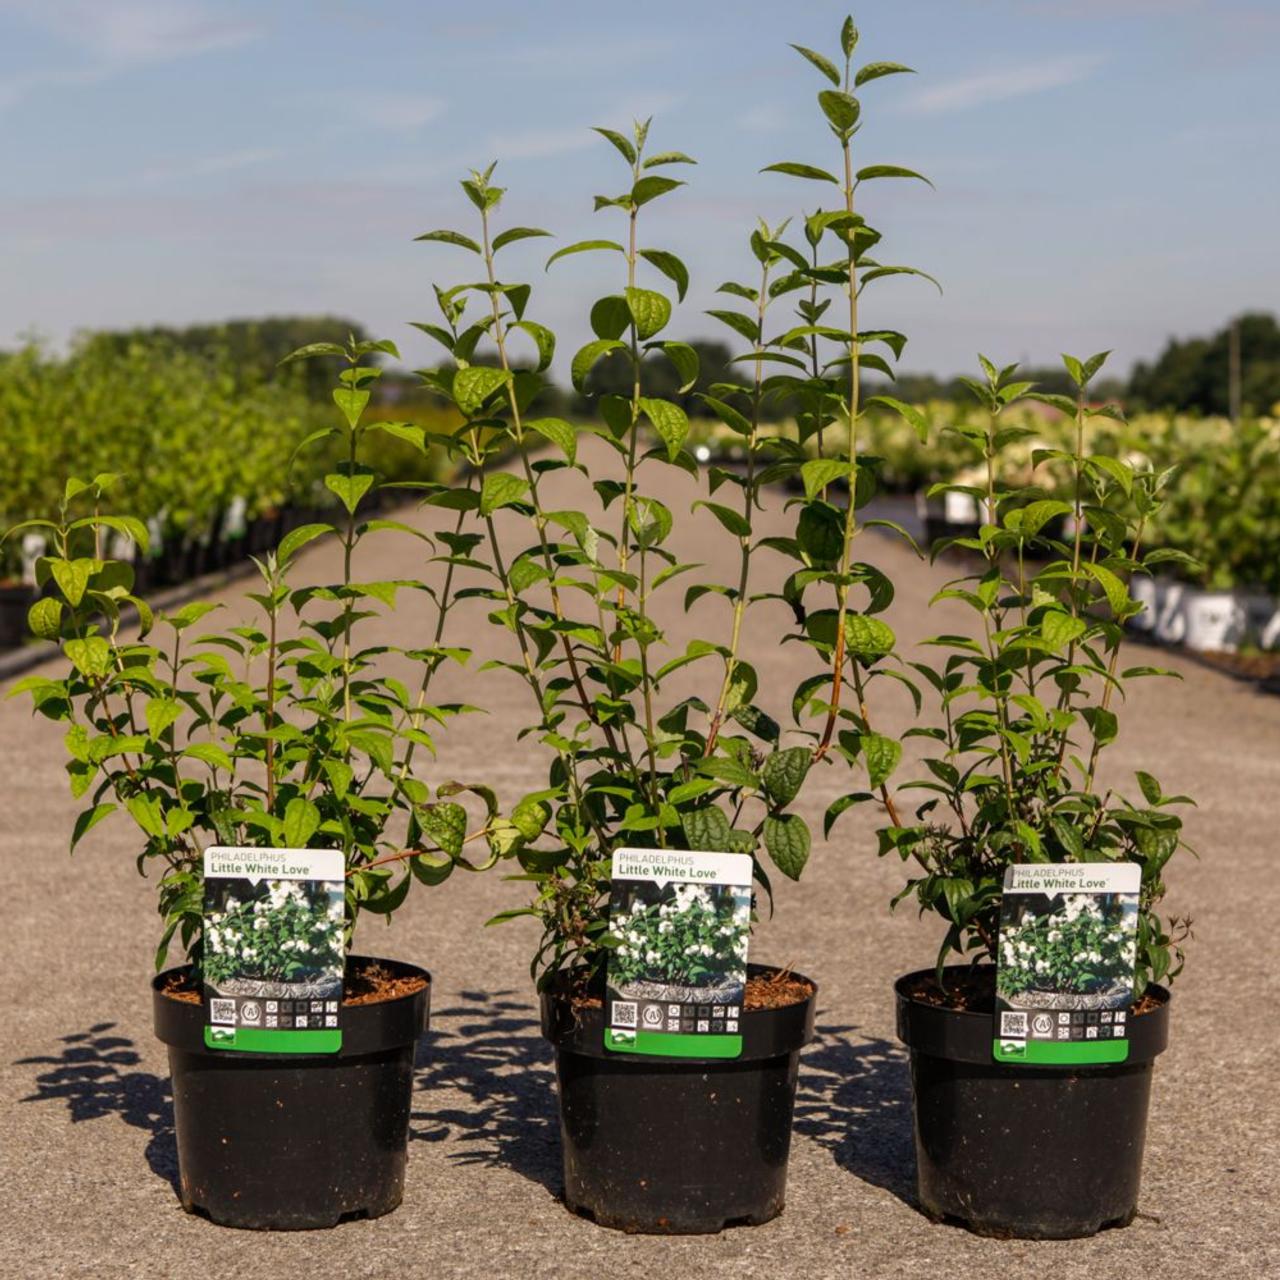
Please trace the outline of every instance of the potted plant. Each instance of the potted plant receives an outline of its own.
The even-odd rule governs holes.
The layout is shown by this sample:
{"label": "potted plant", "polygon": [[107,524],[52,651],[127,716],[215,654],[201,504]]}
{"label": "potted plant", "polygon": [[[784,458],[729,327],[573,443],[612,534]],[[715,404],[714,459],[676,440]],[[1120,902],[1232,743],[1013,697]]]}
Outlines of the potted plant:
{"label": "potted plant", "polygon": [[[1127,682],[1165,673],[1146,665],[1122,665],[1124,624],[1140,606],[1129,597],[1128,578],[1163,559],[1146,545],[1169,475],[1087,450],[1090,420],[1118,415],[1113,406],[1087,408],[1086,390],[1106,357],[1063,358],[1079,397],[1039,396],[1075,419],[1074,447],[1042,450],[1037,464],[1069,463],[1074,487],[1070,501],[998,482],[999,455],[1026,430],[1003,422],[1005,408],[1035,393],[1032,385],[982,359],[983,379],[966,381],[987,416],[968,430],[987,479],[986,503],[995,516],[966,544],[980,559],[977,570],[951,582],[935,598],[972,611],[975,625],[931,640],[939,660],[908,663],[940,705],[938,720],[907,731],[924,749],[922,776],[892,789],[892,767],[873,775],[871,788],[836,803],[832,816],[860,800],[877,800],[889,819],[879,834],[881,853],[902,858],[907,880],[894,902],[910,898],[947,925],[935,966],[905,975],[895,984],[899,1034],[911,1051],[919,1200],[926,1213],[990,1234],[1041,1239],[1081,1236],[1130,1221],[1135,1214],[1153,1063],[1168,1041],[1169,981],[1180,971],[1188,921],[1161,918],[1165,865],[1183,844],[1178,809],[1187,798],[1166,795],[1151,773],[1137,773],[1137,796],[1099,765],[1119,731],[1117,708]],[[1119,984],[1117,1020],[1128,1020],[1127,1060],[1049,1065],[998,1060],[993,1045],[997,980],[1001,997],[1056,987],[1059,1010],[1092,1008],[1081,996]],[[1008,869],[1041,864],[1135,867],[1132,935],[1111,910],[1059,894],[1040,915],[1002,919]],[[1069,542],[1045,532],[1059,516],[1071,517]],[[902,791],[926,795],[914,813],[902,812]]]}
{"label": "potted plant", "polygon": [[[521,800],[506,820],[506,854],[536,897],[494,919],[534,918],[543,930],[531,967],[541,996],[543,1031],[556,1050],[567,1207],[606,1226],[633,1231],[691,1233],[768,1220],[783,1209],[798,1052],[812,1034],[815,983],[796,972],[752,964],[743,987],[740,1054],[730,1058],[619,1051],[610,993],[674,990],[712,1007],[742,946],[753,908],[744,898],[700,888],[622,902],[613,858],[685,852],[747,856],[760,891],[771,898],[770,874],[798,879],[810,855],[811,833],[794,806],[813,763],[829,752],[835,623],[853,578],[874,571],[847,563],[847,507],[825,499],[855,472],[846,460],[808,457],[807,441],[844,416],[862,366],[888,367],[858,344],[878,340],[896,353],[900,334],[856,334],[857,272],[894,275],[909,269],[874,265],[867,255],[876,237],[850,208],[855,184],[908,172],[881,165],[838,181],[845,207],[805,219],[803,250],[781,239],[787,227],[759,226],[750,238],[756,278],[721,286],[738,307],[710,312],[749,344],[745,378],[707,387],[703,403],[740,442],[741,466],[700,468],[686,447],[690,425],[680,406],[650,391],[650,361],[670,361],[687,393],[700,373],[693,348],[666,336],[673,300],[652,284],[663,276],[683,299],[689,272],[675,254],[643,244],[650,204],[683,186],[666,171],[693,162],[681,152],[651,152],[646,121],[627,134],[600,128],[627,168],[622,193],[596,198],[596,208],[620,216],[625,234],[562,246],[546,263],[592,252],[618,264],[618,287],[589,310],[594,337],[571,360],[574,388],[590,395],[593,369],[606,360],[621,364],[628,393],[597,396],[599,424],[583,427],[539,414],[537,403],[555,337],[529,315],[530,287],[498,275],[497,256],[509,245],[546,231],[492,226],[504,194],[485,169],[461,184],[478,214],[477,231],[436,230],[419,238],[457,247],[479,259],[478,283],[436,289],[443,322],[419,326],[444,346],[451,363],[426,377],[468,422],[475,466],[501,448],[514,455],[508,470],[489,469],[455,535],[458,566],[482,574],[498,647],[490,658],[528,686],[533,717],[520,738],[547,754],[547,786]],[[828,669],[801,686],[793,705],[819,718],[786,735],[740,645],[755,602],[780,595],[760,588],[757,560],[761,549],[783,554],[793,567],[781,597],[803,615],[805,591],[826,589],[835,607],[813,611],[802,637]],[[736,542],[739,571],[733,583],[702,582],[671,545],[678,515],[655,494],[667,467],[707,485],[692,507]],[[810,49],[799,52],[838,86],[819,99],[846,155],[856,126],[853,22],[841,31],[842,70]],[[796,537],[762,537],[756,525],[765,485],[795,477],[805,489]],[[699,636],[683,645],[663,632],[661,603],[684,584]],[[774,394],[802,401],[797,438],[761,429],[768,402]],[[850,324],[824,325],[819,289],[853,290]],[[604,516],[564,505],[576,471],[591,482]],[[771,305],[797,295],[800,321],[771,332]],[[674,676],[707,668],[701,691],[682,691]],[[856,74],[858,84],[904,67],[873,63]],[[772,169],[809,178],[826,176],[811,166],[787,163]],[[480,341],[492,341],[493,354],[477,358]]]}
{"label": "potted plant", "polygon": [[[147,528],[138,519],[104,511],[102,482],[68,481],[57,519],[28,522],[48,533],[49,550],[36,567],[45,595],[30,613],[35,634],[58,645],[68,669],[20,681],[38,712],[65,725],[71,791],[88,802],[72,832],[72,846],[119,811],[131,818],[140,833],[139,871],[156,873],[162,927],[156,969],[177,942],[188,962],[157,974],[152,984],[156,1034],[169,1048],[183,1206],[229,1226],[284,1229],[316,1227],[393,1210],[403,1191],[414,1047],[427,1018],[430,975],[413,965],[349,954],[342,989],[342,1047],[335,1053],[244,1052],[210,1046],[203,994],[236,971],[248,981],[304,983],[351,933],[361,912],[391,915],[415,880],[434,885],[468,862],[463,846],[488,834],[486,824],[470,837],[456,782],[431,789],[416,774],[422,748],[431,749],[433,728],[465,708],[431,701],[431,678],[443,663],[467,656],[440,643],[449,598],[429,588],[441,611],[434,644],[399,650],[363,642],[364,624],[407,590],[427,590],[420,582],[372,580],[359,573],[373,560],[365,539],[416,532],[394,520],[364,518],[362,504],[379,479],[363,460],[367,435],[378,430],[427,448],[421,427],[362,421],[379,368],[366,362],[390,344],[355,342],[304,347],[296,357],[335,357],[344,363],[334,395],[341,421],[313,432],[302,445],[337,447],[341,458],[323,478],[336,515],[294,529],[257,564],[262,582],[246,598],[254,614],[206,631],[215,605],[197,602],[158,617],[133,591],[132,566],[103,554],[112,532],[147,548]],[[269,918],[257,912],[267,881],[257,881],[241,896],[223,895],[210,913],[201,866],[210,846],[341,851],[334,904],[285,884]],[[296,584],[299,551],[316,538],[330,538],[342,549],[340,581]],[[389,651],[421,672],[416,690],[382,669]],[[141,621],[136,635],[122,628],[122,613],[130,605]]]}

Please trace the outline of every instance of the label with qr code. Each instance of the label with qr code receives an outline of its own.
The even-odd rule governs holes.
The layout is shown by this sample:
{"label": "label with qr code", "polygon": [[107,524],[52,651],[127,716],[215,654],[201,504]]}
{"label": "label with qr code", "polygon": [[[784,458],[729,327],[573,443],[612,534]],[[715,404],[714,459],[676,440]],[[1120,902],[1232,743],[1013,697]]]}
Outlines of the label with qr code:
{"label": "label with qr code", "polygon": [[1133,997],[1141,867],[1127,863],[1023,864],[1007,868],[1002,902],[997,965],[993,1055],[996,1061],[1040,1065],[1117,1063],[1127,1061],[1129,1012]]}
{"label": "label with qr code", "polygon": [[736,1058],[742,1053],[742,1018],[747,970],[747,952],[751,921],[753,862],[747,854],[625,849],[613,853],[609,932],[616,941],[608,954],[605,1047],[618,1052],[697,1058]]}
{"label": "label with qr code", "polygon": [[341,1011],[345,954],[345,866],[342,851],[213,847],[205,851],[202,956],[206,1013],[205,1042],[208,1047],[254,1053],[291,1054],[337,1053],[342,1045]]}

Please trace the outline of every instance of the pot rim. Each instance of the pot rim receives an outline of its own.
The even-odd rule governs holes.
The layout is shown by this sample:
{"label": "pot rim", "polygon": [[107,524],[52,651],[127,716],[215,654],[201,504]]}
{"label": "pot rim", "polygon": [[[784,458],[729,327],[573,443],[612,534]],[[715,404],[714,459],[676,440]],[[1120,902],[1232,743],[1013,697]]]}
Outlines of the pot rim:
{"label": "pot rim", "polygon": [[[1124,1063],[1069,1064],[1041,1066],[997,1062],[993,1055],[994,1023],[992,1012],[948,1008],[920,1000],[908,992],[908,986],[923,977],[932,977],[936,971],[933,967],[903,973],[894,983],[898,1038],[913,1052],[957,1062],[985,1065],[997,1071],[1021,1074],[1030,1072],[1069,1073],[1112,1071],[1149,1065],[1168,1045],[1169,1005],[1172,997],[1168,989],[1152,982],[1146,991],[1160,1002],[1156,1008],[1134,1019],[1130,1024],[1129,1055]],[[974,966],[955,964],[944,966],[944,974],[958,974],[969,970]],[[994,966],[981,966],[994,971]]]}
{"label": "pot rim", "polygon": [[337,1054],[273,1054],[209,1048],[204,1044],[205,1004],[175,999],[161,989],[167,977],[190,966],[176,965],[151,977],[154,1034],[171,1049],[246,1063],[282,1062],[297,1065],[331,1063],[411,1045],[427,1027],[433,978],[429,971],[409,962],[351,953],[346,960],[380,963],[401,976],[421,976],[427,983],[421,990],[374,1003],[346,1006],[342,1015],[343,1044]]}
{"label": "pot rim", "polygon": [[[811,986],[808,998],[780,1008],[752,1010],[742,1018],[743,1050],[737,1058],[700,1058],[617,1052],[604,1048],[604,1006],[575,1008],[569,1004],[564,989],[579,968],[557,972],[549,988],[540,994],[542,1035],[558,1050],[634,1065],[660,1064],[673,1069],[692,1067],[704,1073],[711,1066],[729,1069],[740,1063],[765,1060],[794,1053],[813,1040],[818,984],[809,976],[792,968],[784,971]],[[783,971],[776,965],[748,963],[748,977]]]}

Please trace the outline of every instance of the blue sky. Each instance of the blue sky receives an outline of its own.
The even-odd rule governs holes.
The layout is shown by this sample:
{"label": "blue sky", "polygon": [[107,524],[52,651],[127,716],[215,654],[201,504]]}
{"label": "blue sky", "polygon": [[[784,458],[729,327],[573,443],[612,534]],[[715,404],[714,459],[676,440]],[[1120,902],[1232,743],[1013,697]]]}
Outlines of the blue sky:
{"label": "blue sky", "polygon": [[[562,240],[617,234],[619,213],[591,214],[591,195],[621,189],[621,160],[587,127],[653,114],[652,145],[689,151],[701,164],[679,173],[691,186],[653,207],[644,241],[682,254],[695,282],[672,330],[696,338],[720,328],[702,315],[722,279],[751,274],[745,239],[757,215],[774,221],[816,202],[820,186],[757,172],[779,159],[832,165],[836,156],[813,99],[823,81],[786,46],[788,40],[832,51],[845,7],[811,0],[648,0],[642,5],[491,0],[485,6],[381,0],[0,0],[0,155],[8,180],[0,197],[0,345],[32,330],[60,343],[77,329],[294,312],[347,313],[400,342],[410,363],[423,363],[431,346],[405,323],[435,317],[430,282],[463,279],[473,268],[461,250],[412,244],[413,235],[437,226],[465,226],[470,212],[454,179],[497,158],[510,222],[546,226]],[[1280,5],[1271,0],[879,0],[859,6],[860,58],[906,61],[920,72],[866,85],[859,161],[903,164],[931,175],[938,191],[905,181],[868,184],[865,212],[885,236],[883,259],[919,265],[942,280],[943,298],[920,282],[886,282],[867,294],[865,323],[903,328],[911,337],[903,368],[949,372],[969,367],[978,348],[1003,361],[1114,347],[1119,367],[1156,353],[1168,335],[1206,331],[1243,308],[1280,308],[1280,164]],[[561,354],[588,335],[584,312],[593,298],[618,287],[619,258],[573,258],[543,275],[546,240],[507,249],[503,266],[536,284],[530,315],[561,331]]]}

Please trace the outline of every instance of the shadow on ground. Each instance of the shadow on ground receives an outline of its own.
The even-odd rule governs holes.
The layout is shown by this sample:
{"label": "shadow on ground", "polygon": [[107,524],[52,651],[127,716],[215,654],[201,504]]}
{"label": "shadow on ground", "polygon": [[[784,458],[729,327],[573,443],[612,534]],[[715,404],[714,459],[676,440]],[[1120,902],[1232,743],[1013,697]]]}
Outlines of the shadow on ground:
{"label": "shadow on ground", "polygon": [[59,1038],[63,1047],[59,1053],[18,1059],[15,1064],[48,1067],[35,1078],[36,1091],[20,1100],[24,1103],[64,1101],[74,1124],[115,1114],[127,1124],[150,1134],[145,1156],[152,1171],[178,1191],[177,1159],[170,1080],[142,1070],[132,1070],[141,1060],[132,1040],[110,1033],[117,1024],[108,1022]]}
{"label": "shadow on ground", "polygon": [[[450,1157],[462,1163],[505,1167],[545,1187],[553,1196],[562,1193],[559,1125],[552,1050],[541,1035],[535,1009],[509,991],[495,993],[461,992],[459,1001],[448,1008],[432,1011],[429,1033],[418,1046],[415,1102],[422,1105],[412,1113],[410,1139],[435,1142],[453,1140],[459,1147]],[[463,1095],[464,1105],[449,1105],[445,1096],[453,1090]]]}
{"label": "shadow on ground", "polygon": [[795,1132],[806,1136],[832,1152],[837,1165],[867,1183],[880,1187],[916,1208],[910,1081],[907,1055],[897,1043],[860,1035],[856,1026],[819,1025],[815,1044],[802,1055],[794,1123]]}

